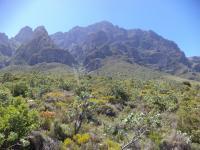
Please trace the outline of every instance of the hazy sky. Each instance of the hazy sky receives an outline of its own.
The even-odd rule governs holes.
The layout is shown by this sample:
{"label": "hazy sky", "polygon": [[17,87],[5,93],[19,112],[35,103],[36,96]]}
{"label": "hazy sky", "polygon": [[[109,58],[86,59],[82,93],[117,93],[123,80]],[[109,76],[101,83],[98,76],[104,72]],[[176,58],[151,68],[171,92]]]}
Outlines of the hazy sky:
{"label": "hazy sky", "polygon": [[147,30],[151,29],[166,38],[175,41],[186,54],[187,56],[198,55],[200,56],[200,0],[0,0],[0,32],[5,32],[9,37],[13,36],[23,27],[27,25],[33,28],[40,25],[44,25],[50,34],[59,31],[67,31],[71,28],[77,25],[84,26],[104,20],[110,21],[114,24],[128,29],[133,28],[139,28]]}

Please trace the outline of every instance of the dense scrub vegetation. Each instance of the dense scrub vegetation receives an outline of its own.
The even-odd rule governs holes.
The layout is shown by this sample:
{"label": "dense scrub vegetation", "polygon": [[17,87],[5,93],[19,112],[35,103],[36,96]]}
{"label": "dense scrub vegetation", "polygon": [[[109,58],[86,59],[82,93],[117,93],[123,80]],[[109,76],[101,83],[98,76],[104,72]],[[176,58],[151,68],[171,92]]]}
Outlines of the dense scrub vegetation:
{"label": "dense scrub vegetation", "polygon": [[118,79],[110,77],[106,77],[83,75],[79,77],[71,75],[60,76],[53,74],[43,74],[36,72],[17,74],[7,73],[1,74],[0,99],[0,149],[34,149],[90,149],[111,150],[126,149],[130,148],[135,149],[197,149],[200,145],[200,86],[196,83],[169,81],[171,80],[152,80],[144,81],[133,79]]}

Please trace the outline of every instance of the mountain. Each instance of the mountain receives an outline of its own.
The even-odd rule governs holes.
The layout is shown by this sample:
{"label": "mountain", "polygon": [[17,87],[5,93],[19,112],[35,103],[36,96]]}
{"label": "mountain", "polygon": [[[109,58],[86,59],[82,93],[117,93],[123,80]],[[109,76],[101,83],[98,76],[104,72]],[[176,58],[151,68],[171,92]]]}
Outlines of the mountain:
{"label": "mountain", "polygon": [[7,56],[11,56],[13,51],[12,50],[11,46],[10,45],[9,40],[7,35],[3,33],[0,33],[0,55]]}
{"label": "mountain", "polygon": [[27,26],[26,26],[19,31],[19,32],[14,38],[17,42],[21,43],[21,44],[29,42],[33,37],[34,32],[33,32],[32,28],[31,28]]}
{"label": "mountain", "polygon": [[101,67],[105,58],[110,57],[110,59],[121,59],[132,64],[134,63],[157,70],[162,71],[169,73],[175,74],[179,74],[186,71],[190,69],[190,63],[183,52],[179,48],[174,42],[169,40],[165,39],[152,31],[144,31],[139,29],[129,30],[124,29],[105,21],[98,23],[94,24],[87,27],[76,27],[65,33],[59,32],[51,35],[52,40],[61,48],[67,49],[73,55],[77,61],[85,66],[88,71],[92,71]]}
{"label": "mountain", "polygon": [[27,26],[23,28],[22,28],[16,36],[10,39],[8,37],[5,33],[0,33],[0,68],[2,68],[8,65],[8,62],[11,57],[15,54],[15,52],[20,46],[25,44],[26,43],[30,41],[33,36],[33,32],[31,28]]}
{"label": "mountain", "polygon": [[14,38],[13,36],[10,40],[9,38],[9,42],[10,44],[12,49],[15,51],[23,44],[27,43],[28,42],[32,39],[33,35],[33,33],[32,28],[31,28],[27,26],[26,26],[22,28]]}
{"label": "mountain", "polygon": [[[139,29],[125,29],[112,24],[111,22],[103,21],[84,27],[77,26],[66,32],[59,32],[49,35],[44,26],[39,26],[34,30],[27,26],[22,28],[17,35],[10,39],[3,33],[0,34],[0,68],[13,64],[18,65],[34,65],[42,63],[56,63],[65,64],[69,66],[73,66],[76,65],[81,66],[88,72],[107,72],[109,75],[109,68],[115,67],[113,68],[118,68],[118,71],[122,73],[126,72],[127,74],[136,71],[131,71],[136,68],[138,75],[141,70],[145,70],[145,75],[149,70],[167,73],[194,80],[200,80],[200,58],[198,57],[187,58],[175,42],[168,40],[151,30],[147,31]],[[116,73],[116,69],[110,69],[110,71],[112,70]],[[125,72],[124,67],[129,70]],[[119,66],[124,66],[123,69]]]}
{"label": "mountain", "polygon": [[10,57],[12,56],[13,52],[13,50],[7,35],[4,33],[0,33],[0,68],[2,68],[6,66]]}
{"label": "mountain", "polygon": [[33,65],[44,62],[48,63],[52,62],[56,62],[66,64],[71,66],[76,63],[75,61],[69,52],[59,48],[56,46],[49,36],[47,31],[46,30],[43,26],[39,26],[41,27],[37,27],[33,32],[33,34],[29,34],[29,39],[28,41],[24,41],[25,37],[23,34],[19,34],[21,35],[16,37],[18,38],[16,39],[20,39],[23,43],[17,50],[11,61],[11,64],[24,64]]}
{"label": "mountain", "polygon": [[190,63],[191,62],[193,70],[197,72],[200,72],[200,57],[194,56],[196,57],[193,57],[189,58]]}

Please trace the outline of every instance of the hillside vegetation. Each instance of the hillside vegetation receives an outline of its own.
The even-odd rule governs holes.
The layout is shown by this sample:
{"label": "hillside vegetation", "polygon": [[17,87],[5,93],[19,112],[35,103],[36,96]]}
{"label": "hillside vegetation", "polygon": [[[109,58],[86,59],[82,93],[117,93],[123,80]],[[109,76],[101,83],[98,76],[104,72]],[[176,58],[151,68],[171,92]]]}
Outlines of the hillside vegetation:
{"label": "hillside vegetation", "polygon": [[16,72],[12,71],[1,73],[0,80],[0,149],[43,149],[48,150],[65,149],[77,150],[94,149],[107,150],[130,149],[198,149],[200,145],[200,86],[199,82],[180,81],[169,78],[155,78],[146,80],[132,77],[121,78],[113,76],[91,75],[80,73],[75,74],[69,73],[58,74],[57,70],[48,73],[33,71]]}
{"label": "hillside vegetation", "polygon": [[198,150],[200,145],[200,58],[196,56],[188,58],[175,42],[168,40],[151,30],[147,31],[139,29],[124,29],[106,21],[102,21],[85,27],[75,27],[67,32],[60,32],[50,35],[43,25],[33,29],[27,26],[21,29],[17,35],[9,39],[5,33],[0,33],[0,150],[121,150],[142,150],[189,150],[191,149]]}

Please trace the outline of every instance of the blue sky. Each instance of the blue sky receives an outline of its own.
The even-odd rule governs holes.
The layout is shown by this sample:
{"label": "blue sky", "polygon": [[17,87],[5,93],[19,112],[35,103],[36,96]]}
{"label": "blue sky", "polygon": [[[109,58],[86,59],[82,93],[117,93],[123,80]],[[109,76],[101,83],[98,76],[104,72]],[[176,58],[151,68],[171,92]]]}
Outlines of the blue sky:
{"label": "blue sky", "polygon": [[187,56],[200,55],[200,0],[0,0],[0,32],[5,32],[10,37],[14,36],[21,28],[27,25],[33,28],[40,25],[44,25],[50,34],[59,31],[67,31],[77,25],[82,26],[86,26],[90,24],[104,20],[110,21],[114,24],[128,29],[135,28],[139,28],[147,30],[151,29],[166,38],[175,41],[181,49],[185,52]]}

